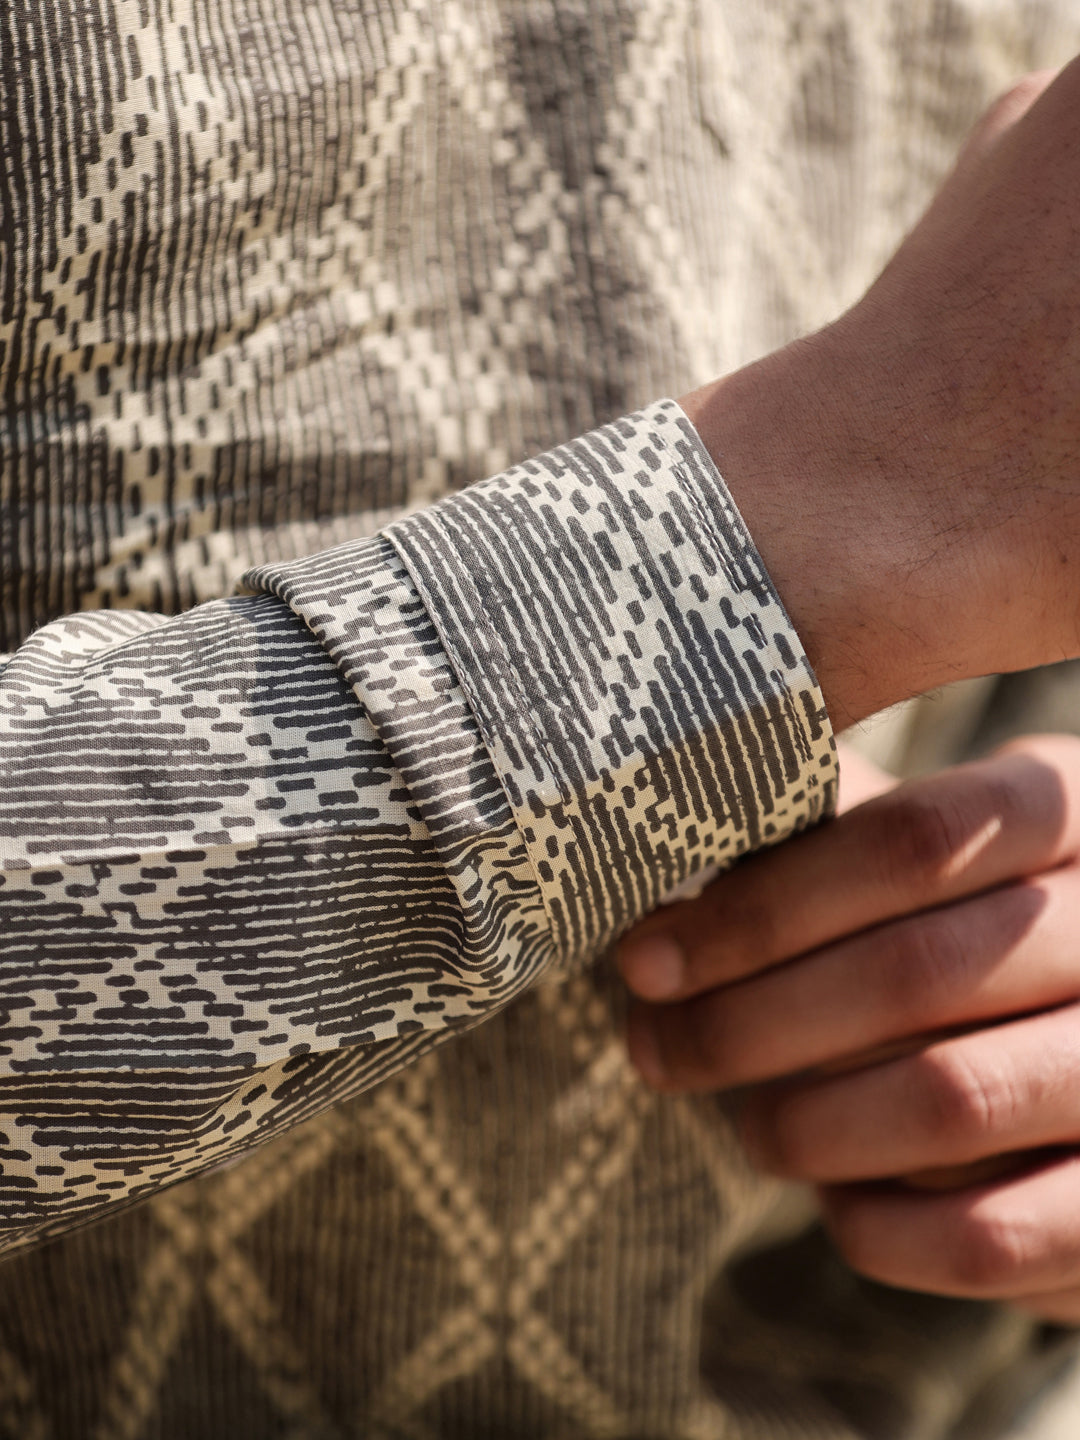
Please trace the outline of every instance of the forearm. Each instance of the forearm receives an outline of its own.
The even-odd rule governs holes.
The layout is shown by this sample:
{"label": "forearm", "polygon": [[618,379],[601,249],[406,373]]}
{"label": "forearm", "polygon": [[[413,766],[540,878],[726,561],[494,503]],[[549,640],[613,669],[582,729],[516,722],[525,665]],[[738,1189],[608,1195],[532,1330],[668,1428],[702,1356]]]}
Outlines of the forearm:
{"label": "forearm", "polygon": [[830,809],[836,785],[830,734],[813,678],[757,555],[686,418],[669,402],[571,444],[399,523],[384,537],[250,575],[262,595],[209,604],[170,621],[135,615],[74,616],[39,630],[3,671],[0,737],[0,991],[9,1009],[0,1033],[0,1115],[13,1143],[0,1200],[9,1246],[198,1171],[379,1080],[461,1026],[481,1021],[554,966],[581,965],[679,883],[804,826]]}
{"label": "forearm", "polygon": [[1080,62],[1073,62],[1051,85],[1047,74],[1028,77],[987,113],[931,207],[866,296],[833,325],[687,398],[686,403],[747,522],[802,638],[837,726],[950,680],[1043,664],[1080,654],[1080,494],[1080,435],[1075,404],[1080,306],[1073,260],[1080,149],[1074,142],[1080,86]]}
{"label": "forearm", "polygon": [[[932,468],[909,433],[920,424],[916,406],[906,409],[893,379],[875,380],[873,351],[852,346],[843,322],[687,396],[681,402],[699,430],[746,521],[807,651],[835,726],[841,729],[891,705],[951,681],[1063,658],[1059,623],[1037,625],[1033,597],[1021,597],[1009,563],[1018,557],[993,548],[1002,523],[981,509],[971,483]],[[941,499],[954,487],[966,507],[948,510]]]}

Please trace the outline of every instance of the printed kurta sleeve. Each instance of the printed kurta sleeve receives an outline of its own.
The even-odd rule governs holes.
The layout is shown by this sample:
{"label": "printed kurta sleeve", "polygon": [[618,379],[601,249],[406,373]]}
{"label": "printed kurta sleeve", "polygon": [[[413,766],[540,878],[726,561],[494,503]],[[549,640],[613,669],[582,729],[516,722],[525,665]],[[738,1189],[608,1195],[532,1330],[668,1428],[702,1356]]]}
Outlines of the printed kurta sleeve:
{"label": "printed kurta sleeve", "polygon": [[756,551],[694,429],[674,402],[663,402],[408,517],[374,538],[249,574],[248,593],[167,619],[131,612],[87,612],[38,630],[0,671],[0,1224],[6,1248],[63,1229],[207,1168],[377,1081],[547,976],[592,963],[622,930],[657,903],[749,849],[779,840],[827,813],[836,792],[833,743],[816,682]]}

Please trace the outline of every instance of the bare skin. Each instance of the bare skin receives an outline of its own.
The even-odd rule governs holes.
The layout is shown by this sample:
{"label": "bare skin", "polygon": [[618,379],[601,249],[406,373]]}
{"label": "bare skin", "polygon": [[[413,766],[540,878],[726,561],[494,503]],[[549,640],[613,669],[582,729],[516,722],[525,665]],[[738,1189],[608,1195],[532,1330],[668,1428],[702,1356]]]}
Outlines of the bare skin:
{"label": "bare skin", "polygon": [[875,793],[830,825],[744,863],[694,900],[649,918],[623,942],[618,960],[625,980],[639,998],[629,1021],[630,1054],[648,1082],[665,1092],[751,1086],[744,1112],[745,1139],[762,1169],[818,1185],[839,1248],[856,1268],[889,1283],[947,1294],[1011,1300],[1053,1320],[1080,1321],[1080,949],[1080,739],[1045,735],[1014,742],[989,759],[899,787],[853,758],[850,801]]}
{"label": "bare skin", "polygon": [[[1012,745],[991,760],[898,788],[866,765],[844,760],[845,814],[835,823],[747,861],[696,899],[649,917],[621,945],[619,968],[637,1000],[629,1020],[630,1053],[646,1078],[663,1091],[748,1087],[745,1136],[763,1168],[816,1184],[839,1247],[855,1267],[888,1283],[945,1294],[1008,1299],[1050,1319],[1080,1322],[1080,846],[1080,740],[1040,736]],[[943,681],[1080,654],[1080,61],[1059,74],[1030,76],[986,115],[934,203],[865,298],[833,326],[683,400],[735,495],[808,650],[837,727]]]}
{"label": "bare skin", "polygon": [[1044,663],[1080,653],[1080,274],[1075,263],[1080,232],[1080,60],[1052,80],[1048,73],[1029,77],[987,113],[928,212],[866,296],[835,324],[683,399],[746,518],[814,664],[837,728],[947,680]]}

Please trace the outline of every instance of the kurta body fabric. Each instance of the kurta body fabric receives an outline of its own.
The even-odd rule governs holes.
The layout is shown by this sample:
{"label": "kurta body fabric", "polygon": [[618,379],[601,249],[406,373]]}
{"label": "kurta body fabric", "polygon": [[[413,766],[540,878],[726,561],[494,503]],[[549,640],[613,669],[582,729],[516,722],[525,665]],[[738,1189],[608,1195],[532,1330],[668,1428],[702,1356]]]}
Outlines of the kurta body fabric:
{"label": "kurta body fabric", "polygon": [[626,1065],[605,947],[633,918],[748,848],[778,840],[827,811],[835,773],[827,722],[801,649],[716,472],[679,407],[651,397],[688,388],[832,312],[885,254],[980,104],[1017,68],[1062,55],[1080,36],[1064,5],[775,3],[764,6],[431,0],[0,0],[0,481],[3,507],[0,856],[0,1222],[0,1434],[22,1437],[851,1437],[945,1437],[989,1432],[1060,1359],[1057,1339],[1005,1310],[893,1295],[846,1273],[783,1191],[748,1171],[722,1103],[651,1097]]}

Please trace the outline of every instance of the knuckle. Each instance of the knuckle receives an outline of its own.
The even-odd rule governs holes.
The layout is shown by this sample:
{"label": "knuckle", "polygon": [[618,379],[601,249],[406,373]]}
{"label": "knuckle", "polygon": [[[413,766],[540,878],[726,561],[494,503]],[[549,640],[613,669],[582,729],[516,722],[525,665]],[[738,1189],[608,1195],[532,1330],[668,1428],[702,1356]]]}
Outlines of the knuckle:
{"label": "knuckle", "polygon": [[992,101],[977,124],[973,140],[987,142],[1012,125],[1027,111],[1053,78],[1054,71],[1041,70],[1027,73]]}
{"label": "knuckle", "polygon": [[968,864],[976,860],[999,833],[1025,829],[1045,806],[1045,796],[1033,791],[1028,772],[1009,765],[987,765],[958,774],[953,783],[931,786],[921,783],[905,792],[898,792],[886,815],[880,838],[880,862],[885,883],[906,898],[914,893],[922,899],[957,878]]}
{"label": "knuckle", "polygon": [[1029,1270],[1035,1257],[1031,1229],[1015,1216],[983,1206],[960,1216],[945,1252],[951,1272],[950,1278],[956,1288],[965,1293],[989,1295],[1010,1288]]}
{"label": "knuckle", "polygon": [[962,988],[969,961],[968,947],[952,916],[946,911],[917,916],[909,922],[894,926],[883,936],[880,975],[882,1012],[910,1023],[936,1024],[950,996]]}
{"label": "knuckle", "polygon": [[960,806],[945,794],[934,795],[923,791],[906,794],[893,808],[881,838],[880,856],[886,883],[906,894],[913,885],[937,884],[946,876],[969,832],[966,816]]}
{"label": "knuckle", "polygon": [[1053,79],[1056,72],[1051,69],[1042,69],[1028,72],[1001,94],[995,103],[995,107],[1001,107],[1011,116],[1021,113],[1036,99]]}
{"label": "knuckle", "polygon": [[829,1229],[840,1253],[853,1270],[888,1283],[973,1298],[988,1298],[1016,1291],[1041,1261],[1038,1237],[1031,1224],[991,1203],[972,1207],[953,1205],[937,1219],[933,1244],[913,1250],[902,1244],[897,1251],[894,1235],[885,1235],[883,1218],[857,1203],[829,1216]]}
{"label": "knuckle", "polygon": [[1008,1133],[1012,1129],[1018,1101],[1006,1067],[982,1057],[976,1064],[960,1048],[947,1046],[925,1052],[913,1062],[922,1101],[923,1123],[927,1132],[950,1159],[970,1159],[980,1153],[979,1140]]}

